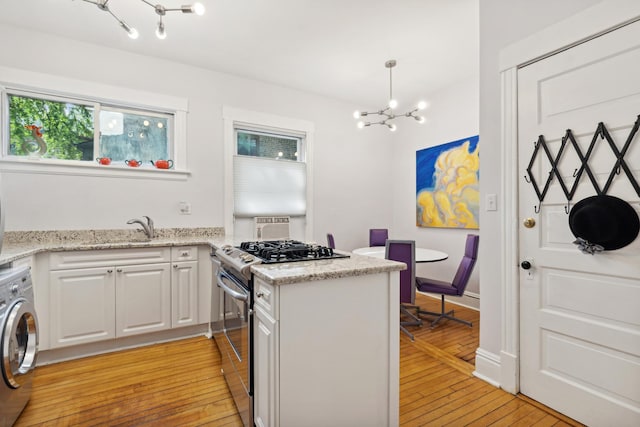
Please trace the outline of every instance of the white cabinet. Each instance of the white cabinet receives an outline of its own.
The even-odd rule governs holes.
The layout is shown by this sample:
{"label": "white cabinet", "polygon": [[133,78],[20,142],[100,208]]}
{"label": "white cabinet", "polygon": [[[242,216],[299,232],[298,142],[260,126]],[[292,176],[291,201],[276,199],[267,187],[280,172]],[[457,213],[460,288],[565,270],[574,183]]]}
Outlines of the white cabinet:
{"label": "white cabinet", "polygon": [[[49,294],[50,300],[49,309],[50,317],[49,328],[51,347],[58,347],[86,343],[115,337],[115,273],[113,267],[99,267],[68,270],[53,271],[49,273],[50,285]],[[47,324],[41,316],[40,322],[42,333]]]}
{"label": "white cabinet", "polygon": [[387,427],[399,425],[399,272],[391,272],[360,276],[338,278],[273,286],[259,278],[254,279],[254,419],[257,427],[294,427],[316,425],[359,425]]}
{"label": "white cabinet", "polygon": [[177,247],[172,249],[171,297],[171,326],[173,328],[198,324],[199,303],[198,298],[198,252],[197,247]]}
{"label": "white cabinet", "polygon": [[83,251],[56,252],[49,254],[49,335],[51,348],[55,348],[159,331],[180,326],[194,325],[198,323],[198,274],[197,247],[173,248],[160,247],[156,248],[115,249]]}
{"label": "white cabinet", "polygon": [[254,312],[254,347],[256,348],[254,364],[254,422],[257,427],[264,427],[277,425],[275,418],[276,378],[277,373],[276,348],[277,341],[276,336],[277,331],[276,326],[276,321],[261,308],[257,307]]}
{"label": "white cabinet", "polygon": [[171,328],[171,281],[169,263],[158,263],[116,267],[116,290],[115,294],[116,324],[116,337],[120,337],[162,330]]}

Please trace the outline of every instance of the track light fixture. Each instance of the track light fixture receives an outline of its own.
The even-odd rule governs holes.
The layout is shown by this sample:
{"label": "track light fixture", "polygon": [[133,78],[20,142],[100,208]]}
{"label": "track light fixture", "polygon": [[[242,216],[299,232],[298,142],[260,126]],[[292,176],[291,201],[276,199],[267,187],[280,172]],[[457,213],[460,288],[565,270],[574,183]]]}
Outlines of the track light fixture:
{"label": "track light fixture", "polygon": [[[205,10],[204,6],[200,3],[195,3],[192,5],[184,5],[178,8],[168,8],[160,4],[154,4],[146,0],[139,0],[155,9],[155,13],[159,15],[159,20],[155,35],[160,39],[165,39],[167,35],[165,30],[165,26],[163,22],[163,18],[167,12],[176,11],[180,11],[183,13],[194,13],[200,16],[204,14]],[[82,0],[84,1],[96,5],[99,9],[107,12],[115,18],[123,29],[127,32],[130,38],[137,39],[139,35],[138,31],[134,28],[129,26],[127,23],[112,12],[108,4],[110,0]]]}
{"label": "track light fixture", "polygon": [[427,104],[423,101],[420,101],[417,105],[417,107],[405,113],[397,114],[393,111],[397,108],[398,104],[397,100],[393,98],[392,85],[392,69],[397,64],[396,60],[389,60],[385,62],[385,67],[389,69],[390,80],[389,81],[389,101],[386,107],[380,110],[373,112],[367,112],[355,111],[353,115],[355,119],[358,119],[372,115],[381,116],[379,121],[375,122],[367,122],[360,120],[357,124],[358,129],[378,124],[379,125],[387,126],[390,131],[394,131],[398,128],[395,123],[389,123],[399,117],[409,117],[414,119],[419,123],[424,123],[425,119],[423,116],[416,115],[415,113],[426,108]]}

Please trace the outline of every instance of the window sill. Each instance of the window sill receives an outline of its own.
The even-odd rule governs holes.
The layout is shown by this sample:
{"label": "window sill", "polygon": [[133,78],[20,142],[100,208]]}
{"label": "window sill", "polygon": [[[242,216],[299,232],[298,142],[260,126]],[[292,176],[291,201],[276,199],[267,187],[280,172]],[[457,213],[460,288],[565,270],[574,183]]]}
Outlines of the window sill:
{"label": "window sill", "polygon": [[25,160],[19,159],[12,160],[0,159],[0,168],[3,173],[45,174],[54,175],[98,176],[126,178],[145,178],[167,180],[186,180],[192,173],[187,170],[165,169],[160,169],[149,167],[139,167],[135,168],[124,165],[102,165],[87,163],[55,161],[43,159],[38,160],[26,159]]}

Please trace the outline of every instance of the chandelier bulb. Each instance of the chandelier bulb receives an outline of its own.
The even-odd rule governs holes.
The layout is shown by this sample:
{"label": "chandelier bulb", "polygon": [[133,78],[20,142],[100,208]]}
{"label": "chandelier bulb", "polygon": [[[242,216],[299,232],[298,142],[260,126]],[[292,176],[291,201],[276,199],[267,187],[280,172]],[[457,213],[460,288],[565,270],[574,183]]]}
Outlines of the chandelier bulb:
{"label": "chandelier bulb", "polygon": [[360,130],[361,129],[365,127],[365,123],[363,121],[359,121],[357,124],[357,126]]}
{"label": "chandelier bulb", "polygon": [[158,26],[156,29],[156,35],[159,39],[163,40],[166,39],[167,35],[164,24],[161,22],[159,22]]}
{"label": "chandelier bulb", "polygon": [[356,110],[357,111],[354,111],[353,116],[356,120],[357,119],[361,117],[361,115],[360,111]]}
{"label": "chandelier bulb", "polygon": [[390,99],[388,104],[389,108],[393,109],[397,108],[398,104],[397,100],[393,99]]}
{"label": "chandelier bulb", "polygon": [[123,21],[119,21],[120,24],[123,29],[127,32],[129,37],[132,39],[136,39],[140,36],[138,32],[135,28],[131,27]]}
{"label": "chandelier bulb", "polygon": [[167,35],[165,29],[164,24],[160,21],[157,28],[155,33],[158,38],[159,39],[163,40],[166,39]]}
{"label": "chandelier bulb", "polygon": [[418,123],[423,124],[425,122],[425,118],[422,116],[415,116],[416,121],[418,121]]}
{"label": "chandelier bulb", "polygon": [[389,124],[388,126],[390,131],[395,132],[397,128],[398,127],[394,124]]}
{"label": "chandelier bulb", "polygon": [[417,108],[420,110],[422,110],[426,108],[427,107],[427,103],[425,101],[421,101],[417,104]]}
{"label": "chandelier bulb", "polygon": [[200,16],[204,15],[205,11],[205,8],[203,4],[198,2],[192,5],[192,9],[195,14],[199,16]]}

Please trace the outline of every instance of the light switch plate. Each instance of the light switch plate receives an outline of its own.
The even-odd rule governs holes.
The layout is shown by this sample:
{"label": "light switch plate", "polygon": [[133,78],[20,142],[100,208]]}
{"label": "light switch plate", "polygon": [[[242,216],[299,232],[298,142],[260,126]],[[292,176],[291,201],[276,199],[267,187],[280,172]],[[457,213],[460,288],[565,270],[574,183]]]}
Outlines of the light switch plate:
{"label": "light switch plate", "polygon": [[486,199],[486,211],[497,211],[497,195],[495,194],[487,194]]}

